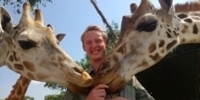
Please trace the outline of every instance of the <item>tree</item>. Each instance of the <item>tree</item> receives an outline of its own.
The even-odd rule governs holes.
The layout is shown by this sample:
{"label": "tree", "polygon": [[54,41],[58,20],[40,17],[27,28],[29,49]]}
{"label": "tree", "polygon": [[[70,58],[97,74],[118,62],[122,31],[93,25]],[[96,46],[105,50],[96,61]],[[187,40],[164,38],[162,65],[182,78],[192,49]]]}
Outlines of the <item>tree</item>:
{"label": "tree", "polygon": [[[9,5],[14,7],[15,11],[16,10],[18,14],[22,12],[21,11],[20,9],[22,8],[22,4],[27,1],[27,0],[0,0],[1,3],[2,1],[3,5],[4,6]],[[48,3],[52,3],[52,0],[28,0],[30,2],[32,8],[36,7],[37,8],[41,5],[45,7],[46,7],[47,2]]]}
{"label": "tree", "polygon": [[23,100],[34,100],[34,97],[26,96],[25,96]]}
{"label": "tree", "polygon": [[57,94],[47,95],[45,96],[44,100],[64,100],[64,92],[59,93],[61,94]]}

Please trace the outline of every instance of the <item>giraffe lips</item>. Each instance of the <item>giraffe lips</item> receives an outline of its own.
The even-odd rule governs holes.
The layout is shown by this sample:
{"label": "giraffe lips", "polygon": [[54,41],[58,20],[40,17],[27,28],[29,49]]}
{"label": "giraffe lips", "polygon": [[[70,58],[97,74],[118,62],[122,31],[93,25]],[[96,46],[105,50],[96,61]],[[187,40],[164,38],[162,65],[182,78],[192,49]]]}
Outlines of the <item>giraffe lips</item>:
{"label": "giraffe lips", "polygon": [[[85,71],[84,70],[82,74],[81,72],[81,77],[80,77],[76,80],[74,80],[74,77],[69,78],[74,81],[73,82],[71,81],[66,81],[70,84],[73,84],[78,86],[81,87],[87,87],[91,86],[93,82],[93,78]],[[74,84],[75,83],[77,84]]]}

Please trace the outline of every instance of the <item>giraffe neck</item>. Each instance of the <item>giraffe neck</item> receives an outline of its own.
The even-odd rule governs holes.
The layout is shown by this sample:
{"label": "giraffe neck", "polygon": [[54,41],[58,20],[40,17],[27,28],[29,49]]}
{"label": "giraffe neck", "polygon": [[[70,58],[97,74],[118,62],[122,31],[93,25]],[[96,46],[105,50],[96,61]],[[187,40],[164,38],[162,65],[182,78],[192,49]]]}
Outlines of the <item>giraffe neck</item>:
{"label": "giraffe neck", "polygon": [[26,92],[31,81],[31,80],[28,79],[22,76],[20,76],[20,77],[17,81],[15,85],[14,84],[13,89],[10,94],[5,100],[23,100]]}
{"label": "giraffe neck", "polygon": [[[198,16],[193,16],[191,12],[190,15],[186,15],[185,13],[179,13],[175,16],[177,17],[174,17],[173,22],[175,22],[175,24],[178,30],[177,30],[178,32],[177,33],[179,34],[180,44],[196,43],[200,43],[200,17]],[[198,13],[200,13],[199,11]]]}
{"label": "giraffe neck", "polygon": [[[173,23],[172,24],[173,27],[168,27],[172,25],[169,25],[165,24],[165,21],[163,21],[164,23],[159,25],[162,25],[163,29],[160,30],[160,34],[159,36],[153,38],[158,40],[159,41],[155,43],[151,42],[155,40],[151,39],[148,39],[143,45],[142,43],[143,46],[135,48],[135,50],[133,51],[127,55],[126,55],[125,59],[123,59],[120,65],[122,69],[118,69],[119,73],[121,73],[121,77],[122,75],[127,81],[131,79],[132,76],[152,66],[163,58],[172,50],[179,45],[183,44],[194,43],[200,43],[200,17],[197,16],[193,17],[189,16],[185,14],[183,15],[179,15],[182,13],[177,13],[177,17],[176,15],[172,20]],[[151,52],[149,51],[151,48],[155,49]],[[131,73],[129,74],[124,74],[126,73]],[[159,45],[162,44],[162,46]]]}
{"label": "giraffe neck", "polygon": [[[108,55],[105,61],[106,61],[105,66],[102,66],[106,68],[103,68],[103,72],[108,72],[112,70],[112,71],[116,71],[120,66],[119,66],[121,61],[125,58],[126,54],[127,56],[129,52],[130,53],[134,46],[131,45],[133,44],[124,43],[120,43],[122,44],[117,44],[111,53],[111,54]],[[132,47],[132,49],[129,48]]]}

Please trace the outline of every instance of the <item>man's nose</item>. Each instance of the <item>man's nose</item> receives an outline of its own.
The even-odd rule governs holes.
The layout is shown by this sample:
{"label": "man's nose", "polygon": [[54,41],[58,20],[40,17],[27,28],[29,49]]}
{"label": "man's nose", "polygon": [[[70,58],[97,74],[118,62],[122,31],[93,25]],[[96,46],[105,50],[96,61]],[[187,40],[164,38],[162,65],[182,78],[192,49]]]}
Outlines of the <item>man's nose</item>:
{"label": "man's nose", "polygon": [[94,41],[92,44],[92,48],[96,48],[97,46],[97,45]]}

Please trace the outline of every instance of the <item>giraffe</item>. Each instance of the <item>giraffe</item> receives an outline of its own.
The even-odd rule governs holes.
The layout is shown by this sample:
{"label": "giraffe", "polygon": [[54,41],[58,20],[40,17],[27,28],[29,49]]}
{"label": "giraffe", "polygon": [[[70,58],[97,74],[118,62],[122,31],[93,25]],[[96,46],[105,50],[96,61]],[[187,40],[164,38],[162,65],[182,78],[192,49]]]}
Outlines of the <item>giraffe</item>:
{"label": "giraffe", "polygon": [[[140,17],[142,17],[147,21],[148,21],[148,17],[152,18],[156,17],[152,17],[156,9],[152,10],[154,11],[152,15],[145,15],[145,17],[144,18],[142,13],[142,15],[137,15],[137,11],[138,13],[142,8],[140,4],[139,10],[136,10],[136,12],[131,11],[133,15],[125,16],[123,17],[121,31],[121,36],[117,44],[112,52],[106,59],[106,63],[103,64],[97,76],[95,79],[93,86],[97,84],[102,83],[109,84],[110,86],[108,90],[106,90],[110,93],[112,93],[118,91],[123,87],[124,83],[130,80],[131,76],[139,72],[148,68],[157,62],[163,57],[170,51],[178,45],[178,44],[173,46],[172,43],[173,43],[172,41],[170,45],[167,43],[168,41],[169,43],[170,39],[167,39],[167,41],[166,43],[164,38],[169,38],[169,37],[166,37],[166,35],[160,35],[160,31],[159,36],[155,36],[159,34],[153,34],[153,32],[149,35],[145,33],[149,33],[149,32],[145,30],[141,31],[138,31],[136,26],[139,22],[135,20],[138,19],[141,21]],[[148,42],[149,40],[146,43],[145,39],[149,39],[149,38],[152,33],[152,37],[156,37],[161,38],[161,41],[152,40],[149,45]],[[70,87],[76,90],[77,89],[83,91],[87,91],[89,90],[82,87]],[[155,50],[159,48],[157,47],[162,48],[162,53],[156,51],[154,52],[151,50]],[[154,59],[157,55],[157,53],[162,55],[158,55],[159,59]],[[158,18],[163,17],[159,15],[157,19],[162,21],[162,20]],[[169,27],[168,23],[166,25],[161,27]],[[175,32],[179,33],[178,27]],[[122,68],[124,67],[121,65],[126,65],[126,66],[127,68]],[[168,36],[168,34],[173,34],[167,31],[167,35]],[[183,14],[181,13],[176,13],[176,15]],[[146,24],[155,24],[150,22]],[[152,52],[147,52],[143,50],[145,50],[150,51]],[[143,42],[144,40],[146,44],[142,44]],[[153,44],[153,42],[158,43],[154,45]],[[134,38],[139,37],[139,40]],[[135,70],[136,69],[139,65],[139,69]],[[145,35],[142,35],[137,33],[141,33]],[[144,1],[148,4],[148,1]],[[198,19],[198,16],[194,17]],[[148,9],[147,11],[152,11]],[[151,53],[155,54],[153,55],[153,57]],[[146,59],[149,57],[151,59]],[[163,9],[161,10],[165,10],[167,9]],[[131,69],[127,69],[128,67]],[[180,17],[179,20],[181,20]],[[152,48],[153,45],[154,48]],[[191,14],[192,15],[193,11]],[[132,43],[134,44],[129,44]]]}
{"label": "giraffe", "polygon": [[11,17],[7,11],[2,6],[0,9],[0,18],[1,22],[0,33],[1,33],[0,40],[0,66],[6,65],[10,69],[15,72],[21,74],[22,76],[33,80],[45,82],[52,82],[57,83],[63,86],[69,87],[74,85],[74,86],[86,87],[90,86],[93,82],[93,80],[89,74],[81,67],[77,64],[73,60],[66,52],[59,47],[58,42],[53,32],[50,27],[44,26],[42,14],[40,10],[38,9],[35,10],[35,19],[32,19],[30,13],[30,4],[27,2],[23,4],[23,10],[21,18],[18,25],[12,27]]}
{"label": "giraffe", "polygon": [[7,98],[4,99],[6,100],[23,100],[23,99],[28,88],[31,82],[31,80],[25,77],[21,76],[20,76],[16,83],[13,85],[13,90],[12,90]]}
{"label": "giraffe", "polygon": [[[13,85],[13,89],[10,93],[9,96],[4,100],[23,100],[26,92],[31,82],[31,80],[25,77],[21,76],[20,76],[16,83]],[[58,41],[58,43],[61,42],[65,35],[66,34],[60,33],[56,35],[56,37]],[[49,24],[46,26],[49,27],[53,30],[53,27]]]}
{"label": "giraffe", "polygon": [[141,0],[141,3],[134,13],[130,15],[126,15],[122,17],[120,38],[119,39],[113,50],[107,57],[105,62],[98,71],[96,77],[94,77],[94,81],[93,86],[96,86],[98,84],[107,84],[110,86],[107,90],[108,93],[113,93],[122,89],[125,84],[132,78],[132,76],[144,70],[149,68],[153,65],[158,62],[164,57],[171,51],[179,45],[183,44],[196,43],[200,43],[200,30],[199,32],[200,24],[200,16],[193,12],[179,12],[175,13],[174,5],[172,7],[172,0],[159,0],[161,8],[155,8],[153,4],[148,0]]}

